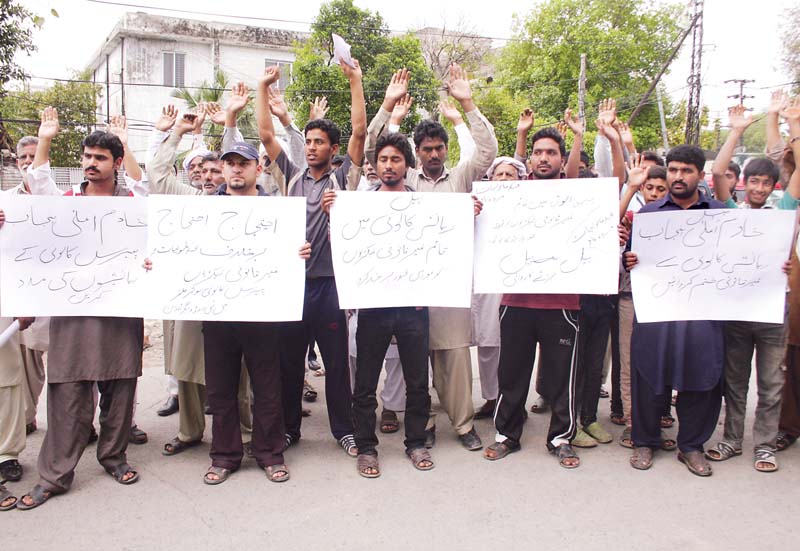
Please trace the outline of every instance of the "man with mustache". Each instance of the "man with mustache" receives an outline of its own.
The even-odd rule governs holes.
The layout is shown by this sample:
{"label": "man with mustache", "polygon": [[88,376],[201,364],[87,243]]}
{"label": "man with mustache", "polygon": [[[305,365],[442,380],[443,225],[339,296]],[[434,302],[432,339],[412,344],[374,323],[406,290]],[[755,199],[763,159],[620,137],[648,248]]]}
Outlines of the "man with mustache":
{"label": "man with mustache", "polygon": [[[481,180],[497,154],[497,140],[492,126],[475,105],[467,75],[457,64],[451,64],[447,86],[449,93],[461,106],[468,120],[475,145],[473,155],[450,170],[445,167],[448,151],[448,135],[442,125],[432,120],[422,120],[415,129],[413,138],[421,168],[409,168],[405,176],[407,184],[417,192],[471,192],[473,181]],[[474,451],[482,449],[482,442],[473,425],[474,411],[472,400],[472,369],[469,349],[471,342],[471,311],[467,308],[429,308],[430,321],[429,344],[434,387],[460,441],[467,450]],[[396,103],[407,100],[409,73],[405,68],[394,74],[388,87],[381,107],[369,126],[367,136],[367,158],[372,164],[378,137],[386,130]],[[436,416],[432,412],[427,427],[427,448],[435,444]]]}
{"label": "man with mustache", "polygon": [[[710,477],[713,471],[703,455],[703,446],[712,435],[718,420],[722,397],[724,353],[723,322],[706,320],[639,323],[635,317],[631,342],[632,430],[634,453],[630,459],[631,467],[644,471],[652,466],[654,451],[662,447],[661,416],[666,393],[672,388],[680,392],[676,408],[680,428],[677,437],[679,451],[678,458],[695,476]],[[698,187],[704,176],[705,155],[697,146],[681,145],[671,149],[666,157],[669,192],[663,199],[644,205],[638,213],[725,208],[724,204],[705,195]],[[623,257],[626,270],[635,269],[638,259],[635,253],[626,252]]]}

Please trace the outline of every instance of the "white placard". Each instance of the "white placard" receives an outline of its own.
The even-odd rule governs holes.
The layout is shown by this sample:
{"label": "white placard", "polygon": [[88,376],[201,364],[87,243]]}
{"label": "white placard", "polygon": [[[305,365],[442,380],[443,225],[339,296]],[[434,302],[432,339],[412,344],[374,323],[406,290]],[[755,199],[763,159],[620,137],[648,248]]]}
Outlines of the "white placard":
{"label": "white placard", "polygon": [[470,307],[474,212],[473,201],[468,194],[448,193],[371,192],[338,192],[331,212],[330,234],[334,269],[341,308],[366,308],[404,306]]}
{"label": "white placard", "polygon": [[305,198],[268,197],[187,196],[151,195],[149,199],[148,255],[154,266],[147,276],[148,290],[148,317],[159,319],[237,321],[293,321],[302,319],[305,278],[305,262],[298,256],[305,239],[306,205]]}
{"label": "white placard", "polygon": [[618,181],[612,178],[595,179],[477,182],[473,184],[473,191],[483,203],[483,210],[476,220],[474,276],[475,293],[520,293],[559,294],[563,293],[614,294],[618,289],[619,257],[619,241],[617,227],[619,214]]}
{"label": "white placard", "polygon": [[98,316],[141,317],[142,310],[144,270],[142,266],[145,255],[147,235],[146,199],[130,197],[100,197],[28,196],[4,196],[0,207],[5,211],[6,221],[0,233],[0,292],[3,296],[1,316]]}
{"label": "white placard", "polygon": [[697,210],[638,213],[634,215],[632,250],[638,257],[638,265],[630,272],[636,315],[639,322],[650,322],[684,320],[732,320],[783,323],[787,279],[781,268],[789,256],[795,219],[794,211],[743,209],[699,209]]}

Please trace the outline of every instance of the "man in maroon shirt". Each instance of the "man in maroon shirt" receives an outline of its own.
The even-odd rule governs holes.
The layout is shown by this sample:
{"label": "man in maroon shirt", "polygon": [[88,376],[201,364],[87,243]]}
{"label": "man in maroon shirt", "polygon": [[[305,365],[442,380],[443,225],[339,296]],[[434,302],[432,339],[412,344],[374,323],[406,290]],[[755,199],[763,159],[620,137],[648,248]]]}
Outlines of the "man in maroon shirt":
{"label": "man in maroon shirt", "polygon": [[[496,441],[484,451],[484,458],[494,461],[520,449],[520,440],[526,416],[525,406],[538,343],[541,350],[539,392],[551,405],[551,418],[547,438],[547,448],[556,455],[562,468],[577,468],[580,460],[569,443],[576,431],[576,411],[575,390],[577,361],[579,296],[551,294],[505,294],[501,303],[501,349],[498,374],[500,393],[495,414]],[[532,180],[559,179],[566,152],[564,140],[555,128],[543,128],[532,137],[533,147],[531,156]]]}

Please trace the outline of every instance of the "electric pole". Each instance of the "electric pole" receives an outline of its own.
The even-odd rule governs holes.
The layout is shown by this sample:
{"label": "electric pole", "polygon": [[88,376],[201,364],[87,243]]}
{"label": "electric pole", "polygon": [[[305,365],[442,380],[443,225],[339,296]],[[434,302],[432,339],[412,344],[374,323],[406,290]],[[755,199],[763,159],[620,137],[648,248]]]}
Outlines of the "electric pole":
{"label": "electric pole", "polygon": [[[754,83],[756,81],[749,79],[729,79],[723,82],[727,84],[730,83],[734,83],[739,85],[739,92],[740,93],[726,96],[729,98],[738,99],[739,101],[739,106],[744,106],[745,99],[750,99],[755,97],[751,95],[744,95],[744,89],[745,85],[750,83]],[[739,139],[738,146],[741,151],[744,147],[743,139],[743,135]]]}
{"label": "electric pole", "polygon": [[691,71],[687,81],[689,85],[689,99],[687,109],[685,140],[687,144],[695,145],[699,144],[701,119],[701,105],[700,101],[703,33],[703,20],[704,0],[693,0],[693,15],[694,23],[692,35],[693,39],[691,61]]}
{"label": "electric pole", "polygon": [[586,78],[586,55],[581,53],[580,62],[579,93],[579,117],[585,129],[586,126],[585,115]]}

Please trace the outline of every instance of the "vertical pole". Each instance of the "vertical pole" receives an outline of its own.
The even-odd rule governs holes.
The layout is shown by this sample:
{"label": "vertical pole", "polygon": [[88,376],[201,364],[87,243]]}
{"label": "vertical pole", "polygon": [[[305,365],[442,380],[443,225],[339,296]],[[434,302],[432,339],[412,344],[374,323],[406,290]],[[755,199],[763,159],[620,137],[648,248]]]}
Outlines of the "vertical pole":
{"label": "vertical pole", "polygon": [[656,88],[657,99],[657,103],[659,111],[662,137],[663,145],[665,154],[669,151],[669,147],[667,129],[666,125],[665,116],[660,88]]}
{"label": "vertical pole", "polygon": [[584,127],[586,126],[585,113],[586,80],[586,55],[581,53],[580,64],[579,91],[579,117]]}

